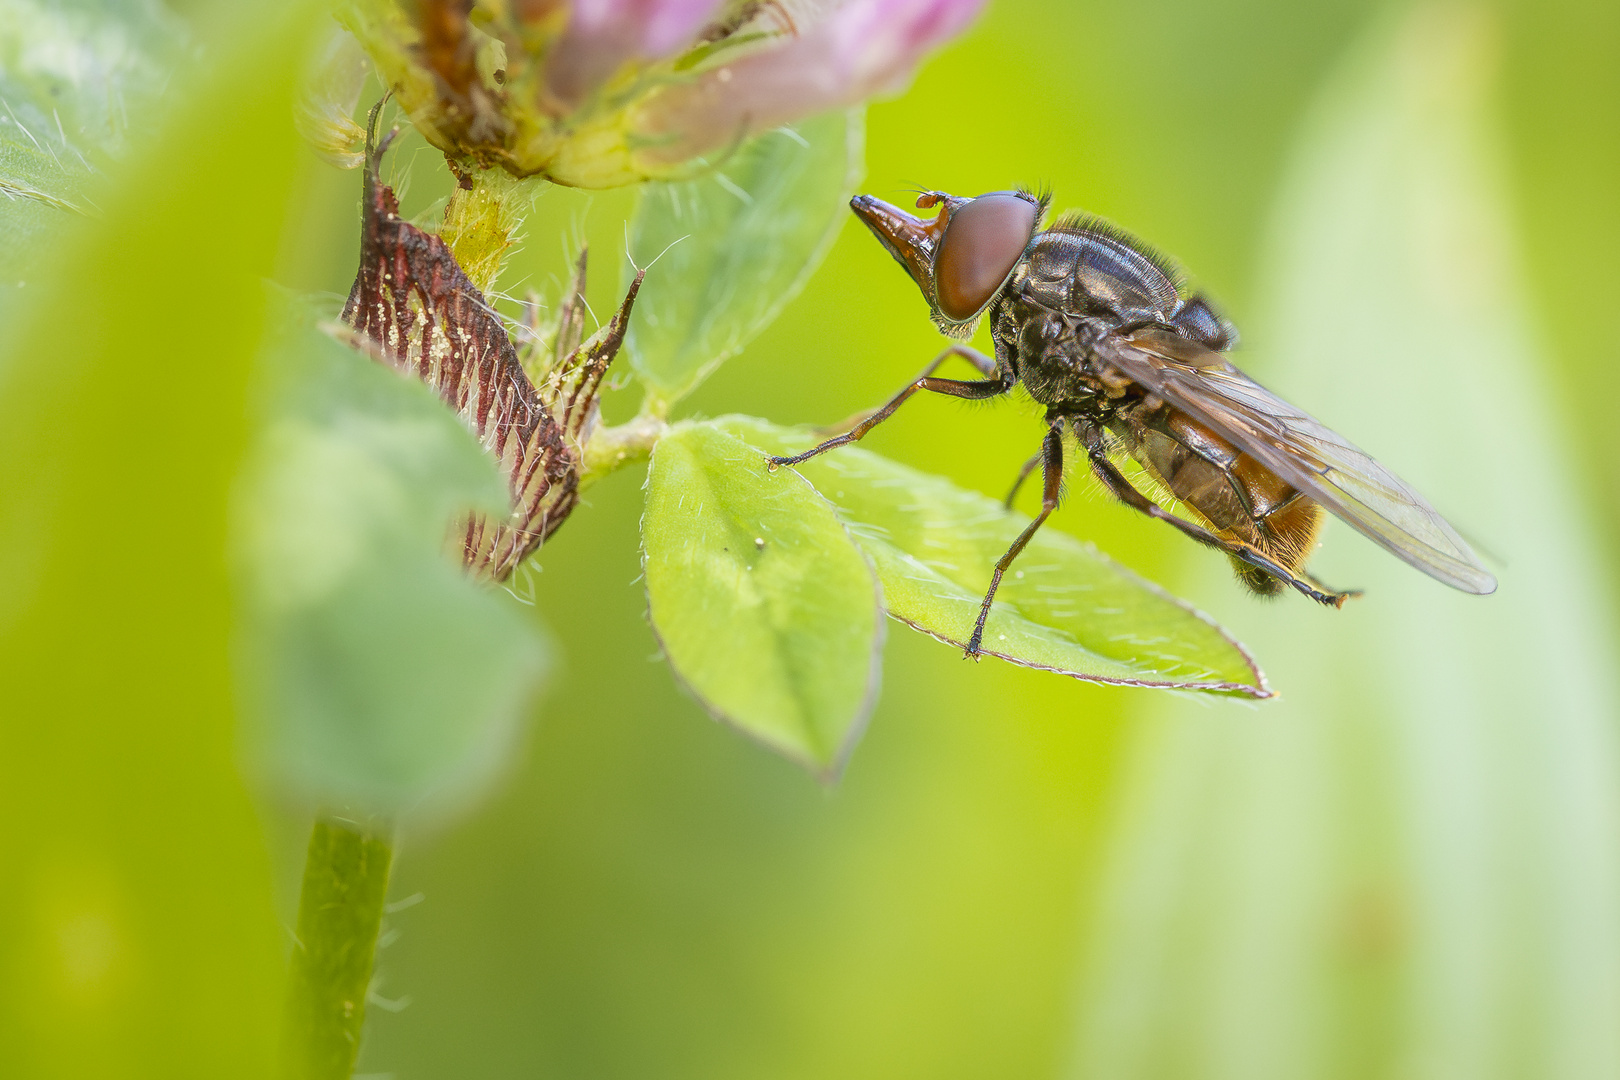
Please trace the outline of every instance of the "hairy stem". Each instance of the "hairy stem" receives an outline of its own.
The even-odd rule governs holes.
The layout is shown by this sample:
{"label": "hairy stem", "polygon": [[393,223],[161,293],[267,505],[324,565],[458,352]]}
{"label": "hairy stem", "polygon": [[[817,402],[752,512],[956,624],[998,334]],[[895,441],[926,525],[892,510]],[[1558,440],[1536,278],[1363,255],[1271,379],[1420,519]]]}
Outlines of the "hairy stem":
{"label": "hairy stem", "polygon": [[288,1080],[349,1080],[358,1050],[392,859],[391,829],[324,815],[313,826],[306,860],[291,967],[285,1038],[283,1075]]}
{"label": "hairy stem", "polygon": [[634,462],[646,460],[658,439],[669,429],[662,416],[643,412],[629,422],[613,427],[597,427],[584,448],[581,472],[581,488],[604,476]]}
{"label": "hairy stem", "polygon": [[450,196],[438,232],[450,249],[457,264],[486,298],[492,293],[508,251],[515,246],[522,221],[521,210],[527,203],[525,192],[532,192],[533,184],[525,185],[500,169],[478,169],[469,175],[452,167],[460,181]]}

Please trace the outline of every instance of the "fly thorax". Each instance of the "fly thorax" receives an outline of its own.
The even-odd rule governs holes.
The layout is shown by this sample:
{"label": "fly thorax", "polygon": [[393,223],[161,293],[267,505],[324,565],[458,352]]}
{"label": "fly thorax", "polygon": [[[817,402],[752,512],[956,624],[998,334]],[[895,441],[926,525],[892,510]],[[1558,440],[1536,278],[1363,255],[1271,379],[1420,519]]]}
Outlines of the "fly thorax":
{"label": "fly thorax", "polygon": [[1071,293],[1071,282],[1078,252],[1070,237],[1044,234],[1036,238],[1015,270],[1007,292],[1015,292],[1036,304],[1054,310],[1067,308]]}
{"label": "fly thorax", "polygon": [[1090,315],[1112,317],[1120,326],[1160,322],[1170,317],[1181,305],[1174,283],[1145,255],[1110,237],[1090,235],[1072,237],[1075,247],[1070,303],[1075,311]]}

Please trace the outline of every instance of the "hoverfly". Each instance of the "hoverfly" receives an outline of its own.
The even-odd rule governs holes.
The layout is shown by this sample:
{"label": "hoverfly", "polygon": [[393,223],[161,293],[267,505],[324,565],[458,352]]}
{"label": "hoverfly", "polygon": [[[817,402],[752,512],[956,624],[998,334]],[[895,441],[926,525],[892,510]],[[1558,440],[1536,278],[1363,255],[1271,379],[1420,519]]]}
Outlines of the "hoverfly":
{"label": "hoverfly", "polygon": [[[920,389],[976,401],[1006,394],[1020,383],[1046,409],[1043,447],[1022,469],[1006,504],[1038,463],[1044,471],[1042,509],[997,563],[965,652],[976,657],[994,596],[1007,569],[1057,505],[1064,462],[1063,430],[1072,430],[1098,481],[1125,504],[1227,554],[1243,584],[1259,595],[1275,595],[1288,587],[1335,609],[1355,592],[1325,588],[1304,571],[1327,510],[1406,562],[1453,588],[1479,595],[1493,592],[1497,583],[1459,535],[1424,499],[1361,450],[1248,378],[1223,355],[1236,342],[1236,332],[1202,295],[1183,296],[1184,285],[1169,261],[1105,221],[1072,212],[1041,229],[1050,198],[1019,189],[967,198],[927,191],[917,201],[918,209],[940,208],[933,218],[920,218],[870,196],[855,196],[850,206],[919,286],[942,333],[967,340],[982,314],[990,319],[995,358],[954,343],[882,407],[861,416],[848,430],[799,455],[771,458],[772,465],[791,465],[860,439]],[[1180,518],[1137,489],[1110,458],[1122,451],[1197,518]],[[933,372],[952,355],[974,364],[983,379],[968,381],[936,377]]]}

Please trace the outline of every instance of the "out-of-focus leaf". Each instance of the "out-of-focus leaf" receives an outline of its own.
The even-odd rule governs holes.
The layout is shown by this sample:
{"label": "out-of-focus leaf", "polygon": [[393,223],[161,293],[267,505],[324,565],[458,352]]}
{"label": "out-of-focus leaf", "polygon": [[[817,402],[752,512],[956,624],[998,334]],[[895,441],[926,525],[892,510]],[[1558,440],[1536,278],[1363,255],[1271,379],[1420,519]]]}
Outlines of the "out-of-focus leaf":
{"label": "out-of-focus leaf", "polygon": [[1549,413],[1549,371],[1527,314],[1488,104],[1497,35],[1484,8],[1425,2],[1380,21],[1308,116],[1278,208],[1266,290],[1271,316],[1252,328],[1257,375],[1391,464],[1499,561],[1501,591],[1482,599],[1431,582],[1338,523],[1329,523],[1314,569],[1329,581],[1365,588],[1365,596],[1332,614],[1303,603],[1231,606],[1284,693],[1277,708],[1221,720],[1159,702],[1128,780],[1093,938],[1073,1075],[1091,1080],[1341,1077],[1611,1077],[1620,1069],[1620,762],[1616,642],[1584,513],[1568,476],[1563,427]]}
{"label": "out-of-focus leaf", "polygon": [[359,168],[364,162],[365,130],[353,116],[371,64],[354,35],[334,24],[324,41],[308,60],[304,80],[304,88],[295,115],[297,129],[323,159],[340,168]]}
{"label": "out-of-focus leaf", "polygon": [[107,195],[95,220],[69,214],[52,234],[52,260],[0,322],[0,679],[0,865],[6,867],[0,917],[0,1074],[9,1077],[267,1077],[281,1003],[285,937],[274,910],[263,821],[240,774],[228,647],[232,617],[224,554],[227,495],[244,443],[246,381],[264,320],[262,280],[276,265],[299,148],[287,119],[312,5],[221,5],[208,64],[187,65],[175,75],[173,108],[159,137],[108,168]]}
{"label": "out-of-focus leaf", "polygon": [[[1038,532],[1004,579],[986,627],[983,651],[1013,662],[1094,681],[1269,696],[1264,677],[1244,649],[1209,618],[1118,565],[1091,546],[1049,527]],[[1030,520],[991,499],[856,448],[841,448],[797,467],[836,506],[877,567],[888,611],[902,621],[951,644],[965,645],[996,562]],[[716,422],[727,431],[773,454],[795,453],[815,444],[810,436],[745,417],[728,417]]]}
{"label": "out-of-focus leaf", "polygon": [[499,767],[543,662],[536,635],[508,597],[463,572],[446,541],[453,522],[470,509],[507,513],[507,486],[473,437],[431,391],[321,333],[312,307],[279,296],[276,328],[264,357],[272,404],[235,516],[235,544],[247,613],[243,629],[245,700],[256,723],[256,757],[275,783],[302,798],[389,814],[463,799]]}
{"label": "out-of-focus leaf", "polygon": [[169,80],[173,60],[188,38],[182,24],[157,2],[110,3],[105,0],[47,3],[38,0],[0,0],[0,289],[15,290],[25,279],[40,236],[68,215],[93,213],[102,194],[94,181],[101,166],[126,149],[131,129],[147,133],[155,129],[154,104]]}
{"label": "out-of-focus leaf", "polygon": [[[627,339],[632,365],[652,396],[669,404],[690,392],[725,360],[742,349],[795,296],[822,260],[846,216],[846,203],[863,170],[863,114],[859,109],[832,112],[759,136],[719,162],[712,172],[687,182],[647,184],[633,220],[630,248],[636,267],[657,266],[648,276]],[[627,267],[626,284],[636,268]]]}
{"label": "out-of-focus leaf", "polygon": [[710,424],[680,425],[657,443],[650,470],[643,527],[644,563],[652,624],[675,671],[704,705],[719,718],[826,777],[835,775],[854,746],[876,697],[883,632],[879,592],[869,563],[831,508],[804,480],[788,471],[767,472],[763,454]]}

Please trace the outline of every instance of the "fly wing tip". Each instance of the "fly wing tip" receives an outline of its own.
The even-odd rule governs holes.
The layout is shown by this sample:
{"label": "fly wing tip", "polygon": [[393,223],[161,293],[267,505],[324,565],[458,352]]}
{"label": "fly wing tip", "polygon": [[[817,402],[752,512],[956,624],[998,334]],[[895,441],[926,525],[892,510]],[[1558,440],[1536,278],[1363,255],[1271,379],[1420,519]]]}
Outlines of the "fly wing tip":
{"label": "fly wing tip", "polygon": [[1395,551],[1405,560],[1442,584],[1467,594],[1481,596],[1493,594],[1498,588],[1497,579],[1476,560],[1467,548],[1458,548],[1453,554],[1430,550],[1425,557],[1414,552]]}
{"label": "fly wing tip", "polygon": [[1465,566],[1447,582],[1460,591],[1473,595],[1484,596],[1493,594],[1499,585],[1494,575],[1477,566]]}

